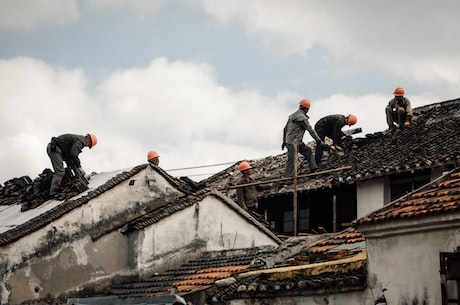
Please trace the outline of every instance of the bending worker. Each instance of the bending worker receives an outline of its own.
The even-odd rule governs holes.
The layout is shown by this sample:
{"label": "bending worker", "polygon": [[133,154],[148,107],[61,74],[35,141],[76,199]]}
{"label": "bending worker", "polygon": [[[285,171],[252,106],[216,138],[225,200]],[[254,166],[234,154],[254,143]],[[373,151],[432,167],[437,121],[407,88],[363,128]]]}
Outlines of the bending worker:
{"label": "bending worker", "polygon": [[76,177],[85,177],[85,172],[81,166],[79,155],[84,147],[89,147],[90,149],[97,144],[97,139],[95,135],[91,134],[84,135],[64,134],[57,137],[53,137],[47,147],[47,152],[52,164],[54,171],[53,177],[51,182],[50,193],[49,192],[50,197],[54,197],[59,190],[65,171],[63,163],[65,161],[67,165],[73,172]]}
{"label": "bending worker", "polygon": [[319,146],[324,146],[324,143],[309,123],[309,117],[307,114],[310,108],[310,101],[306,99],[302,99],[299,103],[299,109],[290,115],[283,131],[283,138],[282,149],[287,148],[287,158],[285,176],[290,178],[294,173],[294,161],[297,156],[295,153],[296,149],[294,144],[297,143],[297,152],[303,155],[309,164],[310,171],[316,171],[318,167],[314,158],[313,157],[311,148],[306,145],[303,141],[305,130],[307,130]]}
{"label": "bending worker", "polygon": [[[350,115],[346,116],[344,115],[337,114],[333,115],[329,115],[320,119],[316,124],[314,128],[321,140],[325,141],[325,137],[330,138],[333,142],[333,144],[339,147],[343,150],[345,150],[344,144],[342,140],[347,135],[341,129],[346,125],[351,126],[357,123],[357,117],[354,115]],[[323,153],[323,147],[317,144],[315,152],[315,162],[319,165],[321,161]]]}
{"label": "bending worker", "polygon": [[405,92],[402,87],[398,87],[393,91],[394,98],[391,99],[385,109],[387,122],[390,130],[394,130],[398,127],[401,128],[410,124],[413,114],[410,100],[404,96]]}

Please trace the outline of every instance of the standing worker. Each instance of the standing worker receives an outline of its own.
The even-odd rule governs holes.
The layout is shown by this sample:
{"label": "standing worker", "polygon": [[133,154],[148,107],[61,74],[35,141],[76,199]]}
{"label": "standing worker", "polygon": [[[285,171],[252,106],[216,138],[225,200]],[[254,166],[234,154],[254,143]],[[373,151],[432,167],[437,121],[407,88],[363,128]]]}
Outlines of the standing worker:
{"label": "standing worker", "polygon": [[393,91],[394,98],[391,99],[386,107],[386,117],[390,132],[394,130],[398,127],[400,128],[410,125],[413,114],[410,100],[404,96],[405,92],[402,87],[398,87]]}
{"label": "standing worker", "polygon": [[64,134],[57,137],[53,137],[47,147],[47,152],[53,166],[54,172],[49,193],[50,197],[54,197],[59,190],[65,171],[63,164],[64,160],[67,165],[73,172],[76,177],[85,177],[85,172],[81,166],[79,155],[84,147],[89,147],[90,149],[97,144],[97,139],[95,135],[91,134],[84,135]]}
{"label": "standing worker", "polygon": [[[346,116],[344,115],[336,114],[334,115],[329,115],[320,119],[315,125],[314,129],[322,141],[325,141],[326,136],[332,140],[334,145],[338,146],[343,150],[345,150],[344,144],[342,138],[347,136],[341,129],[346,125],[351,126],[357,123],[357,117],[354,115],[350,115]],[[315,160],[318,166],[321,161],[323,153],[323,147],[317,144],[315,152]]]}
{"label": "standing worker", "polygon": [[[236,190],[238,200],[238,204],[243,208],[247,210],[254,210],[258,208],[257,190],[255,185],[249,185],[247,186],[238,187]],[[251,165],[247,161],[243,161],[238,165],[238,169],[242,174],[241,178],[238,183],[242,185],[249,184],[253,183],[253,180],[251,176]]]}
{"label": "standing worker", "polygon": [[149,151],[147,155],[147,159],[150,164],[157,166],[159,166],[159,156],[157,152],[155,151]]}
{"label": "standing worker", "polygon": [[[296,151],[304,156],[309,164],[310,171],[316,171],[318,167],[312,155],[312,150],[302,141],[306,129],[320,147],[324,146],[324,143],[309,123],[309,117],[307,114],[310,108],[310,101],[306,99],[302,99],[299,103],[299,109],[290,115],[283,131],[283,137],[282,150],[286,147],[288,151],[287,154],[287,158],[285,176],[290,178],[294,173],[294,158],[297,158]],[[297,143],[297,147],[295,147],[295,143]]]}

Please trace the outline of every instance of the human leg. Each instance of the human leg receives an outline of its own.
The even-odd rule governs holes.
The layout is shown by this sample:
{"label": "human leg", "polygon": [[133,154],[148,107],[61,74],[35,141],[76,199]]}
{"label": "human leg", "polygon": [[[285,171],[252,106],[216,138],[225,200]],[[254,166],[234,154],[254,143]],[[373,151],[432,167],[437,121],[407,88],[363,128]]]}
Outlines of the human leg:
{"label": "human leg", "polygon": [[287,152],[287,157],[285,173],[285,177],[289,177],[293,176],[294,170],[294,158],[296,157],[295,152],[295,148],[293,144],[286,144]]}
{"label": "human leg", "polygon": [[64,170],[62,155],[61,150],[57,147],[52,149],[50,144],[48,144],[47,148],[47,152],[52,164],[54,172],[51,184],[49,195],[53,196],[57,193],[60,186],[65,173],[65,168]]}
{"label": "human leg", "polygon": [[313,156],[311,148],[306,145],[306,144],[302,142],[299,146],[299,153],[303,155],[306,160],[308,161],[310,170],[312,171],[317,170],[318,167],[316,162],[314,157]]}

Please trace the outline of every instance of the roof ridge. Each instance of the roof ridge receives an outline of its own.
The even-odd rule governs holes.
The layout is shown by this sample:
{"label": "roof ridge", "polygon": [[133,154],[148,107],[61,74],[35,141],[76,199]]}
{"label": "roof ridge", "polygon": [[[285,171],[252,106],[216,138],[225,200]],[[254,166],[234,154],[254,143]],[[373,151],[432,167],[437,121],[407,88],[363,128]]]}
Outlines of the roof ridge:
{"label": "roof ridge", "polygon": [[139,165],[127,172],[125,171],[116,175],[95,189],[90,191],[85,195],[73,200],[66,200],[62,203],[51,209],[5,232],[0,234],[0,247],[15,241],[37,230],[58,219],[72,210],[85,204],[92,199],[97,197],[101,194],[112,188],[146,168],[146,165]]}

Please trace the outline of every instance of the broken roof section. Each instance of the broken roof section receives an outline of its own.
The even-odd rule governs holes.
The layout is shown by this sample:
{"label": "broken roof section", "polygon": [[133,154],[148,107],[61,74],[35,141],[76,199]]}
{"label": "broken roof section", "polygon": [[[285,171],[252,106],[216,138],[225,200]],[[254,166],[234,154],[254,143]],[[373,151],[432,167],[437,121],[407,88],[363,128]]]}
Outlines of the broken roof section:
{"label": "broken roof section", "polygon": [[[329,172],[324,175],[317,175],[298,180],[298,191],[305,191],[329,188],[344,184],[348,184],[377,177],[445,166],[456,166],[460,161],[460,99],[456,99],[414,108],[414,117],[411,125],[406,128],[398,129],[394,132],[378,132],[353,139],[351,151],[342,156],[331,156],[329,160],[320,166],[319,171],[325,171],[343,168],[345,169],[335,172]],[[283,177],[285,169],[286,153],[257,160],[249,160],[252,167],[252,176],[255,182],[267,181]],[[223,171],[202,181],[207,186],[224,190],[232,181],[237,173],[235,164]],[[259,197],[267,197],[279,192],[278,188],[274,186],[270,189],[259,191]],[[309,173],[300,165],[299,174]]]}
{"label": "broken roof section", "polygon": [[[125,182],[130,185],[134,185],[135,181],[134,177],[140,172],[144,170],[152,170],[164,179],[170,187],[165,186],[162,190],[156,186],[152,186],[149,190],[140,195],[148,197],[153,193],[168,193],[173,189],[180,193],[184,194],[190,192],[193,188],[191,185],[172,177],[160,168],[145,164],[131,168],[97,174],[92,175],[88,185],[88,189],[76,195],[69,199],[61,200],[49,200],[34,208],[23,211],[22,208],[21,191],[15,200],[10,201],[10,205],[0,205],[0,246],[3,246],[14,241],[47,225],[73,210],[85,204],[109,190]],[[119,226],[123,225],[129,219],[121,219]],[[108,228],[118,225],[112,223]],[[10,200],[14,197],[9,196]],[[23,188],[27,188],[26,184]]]}

